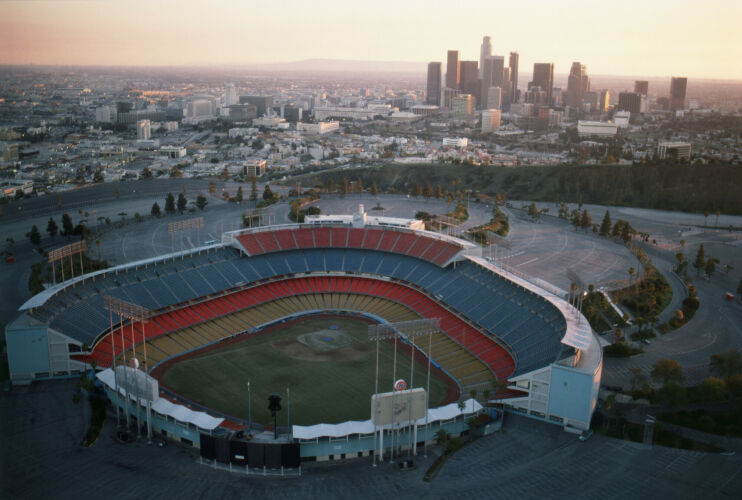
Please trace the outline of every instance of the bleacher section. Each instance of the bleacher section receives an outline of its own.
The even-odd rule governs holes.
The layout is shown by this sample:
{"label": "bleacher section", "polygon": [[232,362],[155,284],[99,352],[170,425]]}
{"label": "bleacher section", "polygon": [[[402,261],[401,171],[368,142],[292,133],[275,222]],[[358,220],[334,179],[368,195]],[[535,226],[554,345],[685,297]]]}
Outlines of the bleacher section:
{"label": "bleacher section", "polygon": [[[374,298],[382,299],[426,318],[441,318],[441,327],[447,338],[487,364],[498,378],[525,373],[557,360],[567,323],[557,308],[539,295],[467,259],[446,267],[441,267],[459,247],[421,233],[387,228],[297,227],[239,235],[241,246],[253,256],[244,258],[236,248],[227,247],[109,272],[69,286],[51,297],[44,305],[29,312],[32,316],[71,337],[94,346],[93,358],[101,365],[110,364],[113,344],[118,351],[142,340],[144,335],[152,341],[152,353],[181,352],[214,340],[222,330],[242,331],[234,313],[281,299],[282,306],[256,309],[256,318],[268,318],[297,306],[309,310],[345,309],[372,312],[378,310]],[[106,294],[152,309],[154,317],[144,326],[125,327],[123,336],[116,329],[118,319],[103,308]],[[186,337],[154,343],[154,338],[187,329]],[[388,308],[379,316],[391,321],[403,314],[401,309]],[[477,376],[461,366],[461,377]],[[198,331],[187,330],[200,325],[209,325]],[[105,336],[113,321],[114,333]]]}
{"label": "bleacher section", "polygon": [[346,226],[316,227],[296,227],[274,230],[258,230],[244,233],[237,237],[245,252],[251,256],[274,252],[297,249],[344,248],[353,248],[369,250],[378,250],[412,256],[430,261],[440,266],[444,265],[464,247],[446,239],[438,239],[431,235],[409,230],[369,228],[350,228]]}

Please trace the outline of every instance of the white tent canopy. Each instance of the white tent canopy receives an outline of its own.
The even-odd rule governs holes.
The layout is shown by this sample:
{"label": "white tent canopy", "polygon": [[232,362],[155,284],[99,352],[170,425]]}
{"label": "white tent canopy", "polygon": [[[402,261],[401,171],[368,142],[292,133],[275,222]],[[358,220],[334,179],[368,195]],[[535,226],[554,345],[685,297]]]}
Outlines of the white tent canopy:
{"label": "white tent canopy", "polygon": [[[311,426],[302,426],[292,425],[292,433],[294,438],[307,440],[322,437],[340,438],[356,434],[372,434],[374,431],[374,425],[370,419],[365,421],[350,421],[337,424],[319,424]],[[444,420],[450,420],[461,415],[466,415],[478,412],[484,407],[473,399],[466,400],[463,411],[459,408],[458,403],[452,403],[442,407],[427,410],[427,422],[432,423]],[[422,418],[416,422],[419,425],[425,425],[426,419]],[[390,429],[392,426],[385,426],[384,429]]]}
{"label": "white tent canopy", "polygon": [[[210,416],[204,412],[191,410],[182,405],[173,403],[163,398],[159,398],[152,403],[152,410],[164,416],[168,416],[184,424],[192,424],[204,430],[212,430],[218,427],[225,419]],[[112,390],[115,390],[115,378],[113,370],[109,368],[97,373],[95,377]],[[146,405],[147,399],[141,399],[139,404]],[[123,389],[119,388],[120,395],[124,395]],[[134,399],[132,395],[129,396]]]}

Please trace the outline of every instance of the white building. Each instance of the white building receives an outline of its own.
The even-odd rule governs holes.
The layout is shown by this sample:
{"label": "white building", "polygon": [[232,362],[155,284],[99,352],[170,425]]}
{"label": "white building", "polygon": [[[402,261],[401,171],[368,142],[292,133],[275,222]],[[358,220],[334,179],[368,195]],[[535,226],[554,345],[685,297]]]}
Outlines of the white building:
{"label": "white building", "polygon": [[216,106],[215,99],[210,97],[206,98],[195,98],[188,101],[185,108],[185,123],[196,124],[203,121],[212,120],[216,118]]}
{"label": "white building", "polygon": [[460,138],[443,138],[442,142],[442,146],[447,147],[451,147],[462,148],[468,146],[468,138]]}
{"label": "white building", "polygon": [[617,111],[614,113],[613,122],[619,127],[617,128],[625,129],[629,127],[629,124],[631,115],[630,111]]}
{"label": "white building", "polygon": [[137,140],[149,140],[151,135],[151,124],[150,120],[139,120],[137,123]]}
{"label": "white building", "polygon": [[315,107],[313,111],[315,119],[321,121],[331,118],[346,118],[354,120],[370,120],[377,116],[388,117],[392,112],[391,105],[385,104],[377,104],[375,105],[369,105],[364,108],[338,107]]}
{"label": "white building", "polygon": [[160,152],[165,155],[172,159],[177,159],[185,157],[187,153],[186,147],[171,145],[165,145],[160,148]]}
{"label": "white building", "polygon": [[482,111],[482,119],[481,132],[484,134],[491,133],[495,131],[499,130],[501,121],[501,113],[499,109],[486,109]]}
{"label": "white building", "polygon": [[431,105],[416,105],[411,107],[411,112],[417,115],[424,116],[432,116],[439,113],[440,109],[439,106]]}
{"label": "white building", "polygon": [[351,225],[354,227],[362,227],[369,225],[385,226],[423,230],[425,229],[424,220],[408,219],[368,215],[364,210],[364,205],[360,204],[357,212],[350,215],[307,215],[305,218],[305,223],[310,224],[342,224]]}
{"label": "white building", "polygon": [[262,127],[274,129],[288,129],[290,125],[285,119],[275,116],[264,116],[266,117],[257,118],[253,119],[252,124],[257,127]]}
{"label": "white building", "polygon": [[684,159],[690,160],[691,154],[691,143],[681,142],[663,142],[658,144],[657,151],[660,160],[669,159],[677,160]]}
{"label": "white building", "polygon": [[312,123],[308,123],[296,122],[296,130],[301,133],[310,134],[321,135],[333,132],[339,130],[339,121],[325,121],[324,122]]}
{"label": "white building", "polygon": [[244,163],[244,175],[248,177],[258,177],[262,176],[265,172],[266,168],[266,160],[249,160]]}
{"label": "white building", "polygon": [[109,106],[102,106],[97,108],[96,109],[96,122],[101,123],[110,123],[114,121],[115,115],[115,111]]}
{"label": "white building", "polygon": [[587,137],[591,136],[600,137],[607,137],[616,136],[619,127],[614,123],[594,121],[587,121],[579,120],[577,128],[579,137]]}

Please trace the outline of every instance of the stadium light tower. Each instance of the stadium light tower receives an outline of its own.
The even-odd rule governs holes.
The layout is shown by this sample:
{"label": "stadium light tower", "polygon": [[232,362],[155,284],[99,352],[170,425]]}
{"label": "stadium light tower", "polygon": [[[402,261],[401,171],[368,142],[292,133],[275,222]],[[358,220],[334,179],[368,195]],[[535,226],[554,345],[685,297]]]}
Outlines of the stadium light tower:
{"label": "stadium light tower", "polygon": [[[377,445],[376,426],[380,426],[380,433],[378,450],[383,461],[383,423],[378,423],[374,420],[378,413],[379,373],[379,340],[394,339],[393,370],[393,386],[392,408],[396,409],[397,373],[397,343],[400,338],[405,342],[409,343],[411,348],[410,389],[414,382],[414,358],[416,347],[414,338],[428,335],[428,345],[427,388],[425,396],[425,411],[426,425],[425,454],[427,451],[428,417],[432,344],[432,335],[440,331],[438,318],[431,318],[381,324],[369,325],[368,329],[369,339],[376,341],[376,359],[375,390],[373,400],[374,430],[374,456],[373,465],[376,466]],[[395,454],[395,436],[397,419],[395,415],[391,422],[392,428],[391,437],[392,441],[391,452],[392,460]],[[408,438],[409,445],[408,454],[412,453],[416,454],[416,438],[413,442],[412,431],[408,431]],[[408,410],[410,417],[412,410],[412,393],[409,392]],[[407,425],[413,426],[412,418],[410,418]],[[401,446],[398,440],[396,446]]]}
{"label": "stadium light tower", "polygon": [[171,251],[174,252],[174,233],[183,231],[187,229],[197,229],[197,238],[199,248],[200,246],[200,228],[203,227],[203,217],[198,217],[174,222],[168,224],[168,231],[171,236]]}

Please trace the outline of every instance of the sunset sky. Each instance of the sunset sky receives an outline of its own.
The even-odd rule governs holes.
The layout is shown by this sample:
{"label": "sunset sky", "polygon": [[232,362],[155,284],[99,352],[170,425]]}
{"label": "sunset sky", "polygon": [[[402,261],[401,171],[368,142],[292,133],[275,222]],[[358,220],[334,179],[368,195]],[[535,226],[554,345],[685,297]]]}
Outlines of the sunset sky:
{"label": "sunset sky", "polygon": [[533,62],[554,62],[556,73],[566,73],[572,61],[581,61],[591,74],[651,76],[681,75],[691,77],[742,79],[742,36],[738,25],[742,19],[742,0],[622,0],[609,3],[597,0],[464,1],[406,0],[365,2],[346,0],[203,1],[189,0],[23,0],[0,0],[0,64],[145,65],[231,64],[285,62],[317,58],[413,62],[444,61],[446,49],[460,49],[462,59],[478,59],[482,35],[491,35],[495,55],[505,55],[514,49],[521,53],[521,67],[528,71]]}

